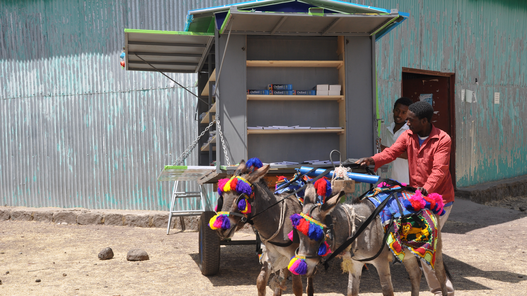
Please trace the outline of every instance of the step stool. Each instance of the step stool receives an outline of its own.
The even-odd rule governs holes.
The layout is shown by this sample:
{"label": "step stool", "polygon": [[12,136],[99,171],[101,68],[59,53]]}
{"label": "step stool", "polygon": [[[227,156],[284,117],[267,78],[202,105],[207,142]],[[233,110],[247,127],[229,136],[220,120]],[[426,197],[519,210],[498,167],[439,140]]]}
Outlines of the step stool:
{"label": "step stool", "polygon": [[[193,216],[200,215],[206,211],[206,194],[202,185],[198,183],[199,191],[189,192],[182,191],[178,191],[178,188],[180,181],[175,181],[174,183],[171,201],[169,212],[168,224],[167,229],[167,235],[169,234],[172,218],[175,216],[183,217],[186,216]],[[192,210],[175,210],[176,204],[176,200],[183,198],[200,198],[200,209]]]}

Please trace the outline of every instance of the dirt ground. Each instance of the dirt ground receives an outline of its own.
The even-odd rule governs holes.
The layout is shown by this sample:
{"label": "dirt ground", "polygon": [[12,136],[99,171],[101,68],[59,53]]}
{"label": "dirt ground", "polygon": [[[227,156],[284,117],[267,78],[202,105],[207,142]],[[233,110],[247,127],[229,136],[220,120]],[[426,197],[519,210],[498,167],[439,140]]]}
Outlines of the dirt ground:
{"label": "dirt ground", "polygon": [[[255,281],[260,268],[258,263],[254,245],[222,246],[220,274],[209,277],[201,275],[198,265],[198,232],[176,232],[166,235],[166,229],[89,225],[57,225],[52,223],[13,221],[0,221],[0,295],[227,295],[231,293],[239,295],[256,295]],[[449,220],[443,229],[445,261],[452,275],[457,295],[527,295],[527,229],[527,216],[525,211],[518,210],[519,204],[527,207],[527,197],[521,197],[491,206],[479,205],[466,200],[457,199]],[[315,279],[315,290],[317,295],[345,295],[348,275],[342,274],[336,259],[327,272],[320,272]],[[360,290],[362,295],[382,295],[376,271],[371,267],[363,273]],[[409,280],[402,264],[397,263],[392,266],[392,278],[396,295],[409,295]],[[150,261],[130,262],[126,260],[127,251],[136,248],[144,249],[149,255]],[[111,247],[115,255],[113,259],[104,261],[98,259],[97,255],[104,247]],[[254,239],[254,234],[240,232],[235,239]],[[421,285],[421,295],[431,295],[423,278]],[[290,284],[283,295],[291,295]],[[268,295],[272,294],[268,288]]]}

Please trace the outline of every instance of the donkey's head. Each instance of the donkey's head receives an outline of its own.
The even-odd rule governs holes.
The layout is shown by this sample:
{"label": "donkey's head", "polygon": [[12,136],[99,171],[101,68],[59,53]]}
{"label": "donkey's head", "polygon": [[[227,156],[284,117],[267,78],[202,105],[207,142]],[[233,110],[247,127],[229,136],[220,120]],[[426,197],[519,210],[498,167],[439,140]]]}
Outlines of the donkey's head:
{"label": "donkey's head", "polygon": [[219,197],[216,209],[217,213],[209,222],[211,229],[216,230],[222,239],[231,238],[235,232],[243,227],[253,213],[252,205],[256,194],[257,188],[256,184],[266,175],[269,170],[269,165],[263,166],[258,159],[258,164],[255,165],[250,159],[247,163],[242,160],[234,174],[231,178],[218,180],[218,191]]}
{"label": "donkey's head", "polygon": [[313,185],[309,183],[305,192],[303,209],[301,214],[293,214],[291,218],[294,228],[298,231],[300,239],[300,243],[294,258],[290,262],[288,267],[291,273],[309,276],[313,275],[316,267],[323,257],[331,253],[330,247],[326,240],[326,232],[327,228],[324,222],[326,218],[334,209],[344,192],[339,192],[329,198],[322,204],[316,203],[317,194]]}

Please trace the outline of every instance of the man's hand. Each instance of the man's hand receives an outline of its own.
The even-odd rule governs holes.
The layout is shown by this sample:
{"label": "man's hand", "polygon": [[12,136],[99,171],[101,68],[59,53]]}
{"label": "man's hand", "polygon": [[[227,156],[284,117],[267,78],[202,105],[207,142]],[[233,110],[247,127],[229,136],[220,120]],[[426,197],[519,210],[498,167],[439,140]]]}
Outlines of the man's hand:
{"label": "man's hand", "polygon": [[365,157],[367,158],[362,158],[356,161],[355,163],[361,165],[359,166],[363,166],[374,165],[375,163],[375,162],[372,157]]}
{"label": "man's hand", "polygon": [[428,194],[427,190],[423,187],[417,187],[417,191],[418,190],[420,191],[422,195],[427,196]]}

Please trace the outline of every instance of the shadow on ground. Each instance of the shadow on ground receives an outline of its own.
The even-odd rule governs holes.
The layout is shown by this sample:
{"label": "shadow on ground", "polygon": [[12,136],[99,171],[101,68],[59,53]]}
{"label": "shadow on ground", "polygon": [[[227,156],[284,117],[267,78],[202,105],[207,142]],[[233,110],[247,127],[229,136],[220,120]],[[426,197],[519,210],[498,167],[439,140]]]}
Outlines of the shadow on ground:
{"label": "shadow on ground", "polygon": [[441,231],[444,233],[450,233],[463,234],[478,229],[513,221],[527,216],[525,212],[510,209],[486,206],[481,204],[476,203],[466,199],[456,198],[450,215],[447,222]]}
{"label": "shadow on ground", "polygon": [[[215,286],[248,285],[253,285],[256,291],[256,279],[261,269],[253,246],[222,246],[220,271],[217,275],[208,277],[209,281]],[[469,279],[475,277],[484,278],[495,281],[514,284],[527,280],[527,275],[518,274],[505,271],[485,271],[448,256],[444,255],[445,262],[452,276],[452,281],[456,290],[473,291],[492,290],[492,288],[482,285]],[[348,275],[341,272],[339,259],[331,262],[328,271],[321,270],[317,273],[314,280],[315,293],[329,293],[346,294]],[[378,276],[374,266],[368,264],[368,269],[362,272],[360,292],[364,293],[382,293]],[[404,266],[400,263],[393,263],[391,267],[394,292],[406,292],[411,290],[409,278]],[[424,292],[429,289],[423,275],[421,282],[420,292]],[[199,254],[195,253],[190,255],[198,267]],[[290,281],[284,294],[290,294],[292,290]],[[303,279],[304,288],[307,280]]]}

